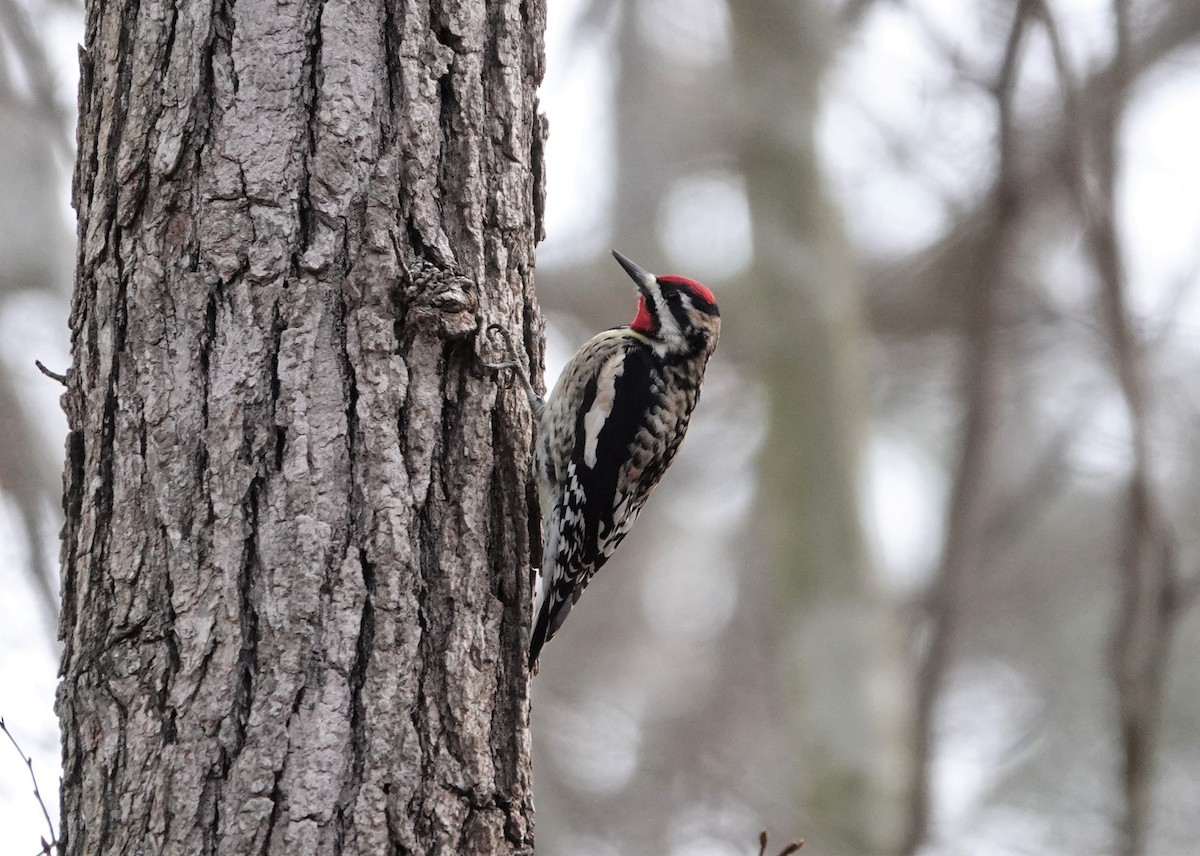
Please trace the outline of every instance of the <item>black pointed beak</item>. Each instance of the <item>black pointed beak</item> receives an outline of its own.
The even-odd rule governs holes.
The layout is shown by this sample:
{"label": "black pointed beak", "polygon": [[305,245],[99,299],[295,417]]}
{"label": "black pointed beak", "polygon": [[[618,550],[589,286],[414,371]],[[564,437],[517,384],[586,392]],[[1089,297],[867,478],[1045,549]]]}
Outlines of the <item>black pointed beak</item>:
{"label": "black pointed beak", "polygon": [[612,250],[612,254],[638,286],[639,290],[648,296],[650,287],[656,280],[655,276],[616,250]]}

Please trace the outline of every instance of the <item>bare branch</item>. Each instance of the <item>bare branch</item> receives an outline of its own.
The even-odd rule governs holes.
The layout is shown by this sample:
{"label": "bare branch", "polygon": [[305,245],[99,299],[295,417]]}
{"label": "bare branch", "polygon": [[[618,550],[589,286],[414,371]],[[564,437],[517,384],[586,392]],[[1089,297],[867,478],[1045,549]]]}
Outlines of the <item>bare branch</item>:
{"label": "bare branch", "polygon": [[998,120],[998,175],[991,201],[992,214],[990,236],[970,281],[957,280],[960,287],[976,283],[968,295],[968,314],[962,330],[965,349],[960,386],[965,409],[960,446],[960,456],[953,483],[941,561],[930,592],[930,640],[918,670],[914,755],[908,824],[901,853],[914,854],[926,839],[930,814],[930,768],[932,759],[935,706],[951,661],[962,588],[971,569],[978,563],[985,520],[983,507],[987,463],[991,453],[998,364],[995,346],[995,318],[998,295],[1006,275],[1004,264],[1013,240],[1020,207],[1012,100],[1022,44],[1033,9],[1031,0],[1020,0],[993,91]]}
{"label": "bare branch", "polygon": [[0,717],[0,730],[5,734],[25,763],[29,771],[33,787],[33,793],[41,809],[51,836],[48,843],[45,838],[41,839],[42,853],[49,854],[52,847],[56,847],[58,843],[48,809],[41,794],[34,770],[31,756],[25,754],[15,737],[7,727],[3,717]]}
{"label": "bare branch", "polygon": [[[869,272],[868,305],[872,328],[883,332],[898,330],[906,332],[941,331],[961,324],[967,311],[963,294],[954,288],[955,274],[978,255],[989,236],[992,194],[985,194],[985,202],[957,213],[954,227],[933,245],[923,249],[904,260],[893,259]],[[1074,87],[1075,104],[1093,104],[1124,97],[1123,90],[1178,49],[1196,42],[1200,32],[1200,3],[1168,3],[1161,18],[1129,45],[1123,77],[1111,62],[1086,76]],[[1066,139],[1079,139],[1070,129],[1069,106],[1057,123],[1039,115],[1036,126],[1022,123],[1017,133],[1028,148],[1020,175],[1020,195],[1029,209],[1061,197],[1064,173],[1063,154]],[[1056,23],[1046,30],[1053,53],[1064,54]],[[1034,12],[1041,21],[1055,23],[1044,0],[1035,0]]]}
{"label": "bare branch", "polygon": [[74,151],[66,112],[58,103],[55,97],[55,81],[44,47],[38,38],[25,10],[12,0],[0,0],[0,26],[11,44],[29,82],[30,95],[27,101],[20,99],[10,85],[6,94],[13,102],[22,106],[31,117],[44,123],[51,128],[54,145],[67,157]]}
{"label": "bare branch", "polygon": [[[1098,300],[1114,372],[1127,411],[1132,435],[1132,460],[1125,501],[1124,542],[1119,569],[1120,597],[1113,636],[1112,669],[1118,699],[1124,806],[1119,828],[1121,856],[1140,856],[1144,851],[1168,650],[1178,592],[1175,542],[1153,483],[1149,432],[1150,384],[1144,365],[1144,346],[1135,331],[1127,299],[1124,254],[1116,223],[1120,125],[1134,72],[1135,53],[1130,34],[1130,15],[1127,0],[1113,0],[1114,54],[1106,75],[1107,97],[1085,101],[1078,96],[1054,18],[1047,6],[1039,0],[1039,13],[1049,37],[1064,104],[1063,166],[1068,190],[1083,227],[1086,246],[1099,281]],[[1096,106],[1090,116],[1081,110],[1084,103]]]}

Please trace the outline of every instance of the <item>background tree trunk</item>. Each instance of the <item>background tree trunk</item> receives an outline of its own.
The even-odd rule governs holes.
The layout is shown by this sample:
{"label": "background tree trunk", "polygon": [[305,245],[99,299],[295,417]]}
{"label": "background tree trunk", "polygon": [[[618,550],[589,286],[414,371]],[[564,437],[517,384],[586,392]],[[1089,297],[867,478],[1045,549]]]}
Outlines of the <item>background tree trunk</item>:
{"label": "background tree trunk", "polygon": [[729,4],[744,99],[735,126],[742,130],[738,154],[745,178],[753,223],[754,259],[747,281],[753,285],[747,323],[757,332],[750,357],[768,397],[769,415],[760,471],[762,524],[777,582],[773,604],[778,676],[790,717],[787,771],[795,790],[799,828],[806,837],[824,842],[828,852],[862,855],[894,852],[901,823],[905,776],[903,749],[908,733],[905,654],[899,611],[886,601],[871,572],[871,560],[861,524],[862,452],[867,439],[870,402],[865,366],[866,335],[860,285],[839,216],[827,198],[819,166],[815,128],[822,79],[836,38],[832,19],[813,4],[774,0]]}
{"label": "background tree trunk", "polygon": [[529,608],[526,474],[530,421],[521,394],[504,393],[479,365],[477,331],[493,320],[519,326],[539,366],[541,330],[529,272],[541,226],[542,136],[534,94],[542,73],[543,4],[350,0],[287,0],[227,2],[89,0],[74,199],[80,219],[68,416],[62,613],[63,853],[528,853],[533,848],[523,624]]}

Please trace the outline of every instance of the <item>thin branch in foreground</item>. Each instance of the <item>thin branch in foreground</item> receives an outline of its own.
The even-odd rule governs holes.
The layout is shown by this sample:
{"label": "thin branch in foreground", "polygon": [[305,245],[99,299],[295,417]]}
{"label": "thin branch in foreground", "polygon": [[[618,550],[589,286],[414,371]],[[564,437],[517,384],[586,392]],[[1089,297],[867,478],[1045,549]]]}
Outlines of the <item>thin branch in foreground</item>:
{"label": "thin branch in foreground", "polygon": [[[790,843],[781,850],[778,856],[788,856],[800,850],[804,845],[804,838]],[[759,840],[760,844],[759,856],[765,856],[769,838],[767,830],[763,830],[760,834]]]}
{"label": "thin branch in foreground", "polygon": [[58,842],[48,810],[40,791],[34,770],[31,756],[26,755],[14,736],[6,725],[4,719],[0,716],[0,730],[5,734],[25,763],[29,771],[33,787],[33,793],[43,813],[50,833],[50,840],[41,839],[41,853],[50,856],[53,848],[57,847]]}

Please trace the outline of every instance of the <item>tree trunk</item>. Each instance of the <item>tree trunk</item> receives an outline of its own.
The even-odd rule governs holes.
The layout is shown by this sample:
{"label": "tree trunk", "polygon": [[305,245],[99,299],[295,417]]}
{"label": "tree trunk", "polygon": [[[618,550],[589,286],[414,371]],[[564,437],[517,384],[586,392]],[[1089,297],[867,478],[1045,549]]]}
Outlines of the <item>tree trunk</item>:
{"label": "tree trunk", "polygon": [[526,486],[531,421],[521,393],[502,393],[479,359],[481,330],[494,321],[518,328],[539,366],[541,329],[531,282],[534,243],[541,231],[542,127],[535,111],[545,8],[538,2],[287,0],[229,2],[88,0],[75,197],[81,225],[72,326],[74,363],[65,400],[69,423],[63,555],[62,676],[58,705],[64,736],[62,854],[205,853],[511,854],[533,850],[524,634],[530,551]]}
{"label": "tree trunk", "polygon": [[838,215],[828,203],[818,165],[815,128],[821,81],[835,36],[827,14],[812,4],[778,0],[730,3],[736,61],[743,85],[740,152],[753,220],[754,262],[749,276],[755,308],[745,322],[756,330],[755,363],[768,395],[770,412],[760,474],[763,529],[779,584],[773,608],[779,657],[779,684],[791,718],[788,773],[796,786],[798,831],[828,853],[865,856],[893,851],[899,838],[909,722],[904,693],[907,680],[900,620],[875,584],[860,520],[861,455],[869,413],[861,294]]}

